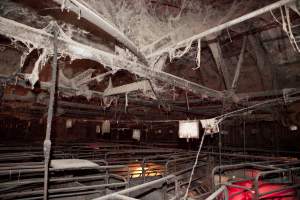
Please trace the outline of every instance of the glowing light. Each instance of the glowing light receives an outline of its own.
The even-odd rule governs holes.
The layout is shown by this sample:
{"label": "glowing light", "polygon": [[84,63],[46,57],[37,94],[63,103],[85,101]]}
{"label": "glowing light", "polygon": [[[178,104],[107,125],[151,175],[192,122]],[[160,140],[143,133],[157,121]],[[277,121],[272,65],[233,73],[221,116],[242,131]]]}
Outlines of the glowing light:
{"label": "glowing light", "polygon": [[[155,163],[146,163],[144,167],[145,178],[146,177],[151,177],[158,176],[162,175],[163,166]],[[142,177],[143,169],[142,165],[140,164],[131,164],[127,167],[129,167],[131,173],[131,177],[133,178],[137,178]]]}
{"label": "glowing light", "polygon": [[179,138],[199,138],[199,121],[193,120],[189,120],[185,121],[179,121]]}
{"label": "glowing light", "polygon": [[291,131],[297,131],[298,129],[299,128],[295,125],[291,125],[290,128]]}
{"label": "glowing light", "polygon": [[138,141],[140,141],[141,133],[142,132],[138,129],[133,129],[133,133],[132,138]]}

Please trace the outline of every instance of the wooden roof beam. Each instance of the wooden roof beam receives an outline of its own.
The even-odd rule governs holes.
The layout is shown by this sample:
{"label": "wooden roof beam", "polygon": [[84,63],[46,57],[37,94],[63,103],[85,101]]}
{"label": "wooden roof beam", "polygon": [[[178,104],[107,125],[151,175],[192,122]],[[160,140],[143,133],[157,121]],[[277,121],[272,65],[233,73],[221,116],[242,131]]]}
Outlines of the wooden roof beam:
{"label": "wooden roof beam", "polygon": [[[223,97],[223,93],[206,87],[202,85],[198,84],[177,76],[161,71],[156,71],[140,63],[132,61],[116,55],[82,44],[62,35],[58,39],[58,53],[65,55],[69,55],[73,58],[84,59],[88,59],[96,61],[107,67],[109,67],[114,70],[124,69],[130,72],[149,79],[155,79],[175,86],[184,90],[186,90],[198,95],[208,96],[213,98],[220,99]],[[19,41],[33,45],[36,49],[44,49],[50,46],[53,38],[53,36],[42,29],[36,29],[19,23],[15,21],[0,17],[0,34]]]}
{"label": "wooden roof beam", "polygon": [[[237,18],[229,21],[220,25],[219,25],[195,35],[192,36],[174,44],[169,42],[171,38],[171,33],[170,35],[169,33],[167,38],[163,37],[161,40],[154,43],[143,48],[143,52],[150,52],[152,53],[146,55],[147,59],[151,58],[170,52],[170,50],[174,50],[185,47],[187,43],[188,44],[192,41],[196,41],[200,39],[204,38],[210,35],[218,33],[231,27],[263,14],[270,12],[270,11],[281,7],[282,6],[290,4],[296,1],[297,0],[281,0],[264,7]],[[164,47],[162,48],[157,49],[156,45],[163,43],[163,45],[158,45]],[[167,43],[165,42],[163,41],[167,41]],[[155,51],[152,50],[157,50]]]}
{"label": "wooden roof beam", "polygon": [[145,57],[140,51],[136,45],[123,33],[116,27],[109,22],[104,18],[96,11],[90,7],[91,6],[86,3],[81,1],[75,0],[52,0],[55,2],[61,5],[62,7],[72,11],[76,13],[81,17],[85,19],[95,25],[99,28],[103,30],[125,46],[126,47],[133,53],[145,64],[147,64],[147,61]]}

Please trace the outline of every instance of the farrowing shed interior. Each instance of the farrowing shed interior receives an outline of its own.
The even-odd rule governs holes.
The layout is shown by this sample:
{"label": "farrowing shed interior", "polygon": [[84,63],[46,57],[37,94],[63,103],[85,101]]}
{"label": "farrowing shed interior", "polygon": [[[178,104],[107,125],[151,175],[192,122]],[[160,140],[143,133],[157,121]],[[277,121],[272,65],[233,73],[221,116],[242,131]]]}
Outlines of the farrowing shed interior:
{"label": "farrowing shed interior", "polygon": [[183,200],[259,200],[263,199],[300,200],[300,4],[300,0],[267,0],[261,1],[231,0],[13,0],[0,0],[0,199],[41,199],[100,200],[104,199]]}

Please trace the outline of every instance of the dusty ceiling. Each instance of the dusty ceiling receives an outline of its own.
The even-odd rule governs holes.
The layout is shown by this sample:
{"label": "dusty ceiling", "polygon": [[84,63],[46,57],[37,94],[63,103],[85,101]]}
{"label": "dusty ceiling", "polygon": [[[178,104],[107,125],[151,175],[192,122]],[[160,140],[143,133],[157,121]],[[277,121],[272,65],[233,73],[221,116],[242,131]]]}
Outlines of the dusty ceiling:
{"label": "dusty ceiling", "polygon": [[[291,32],[296,39],[300,33],[297,27],[300,23],[295,4],[283,4],[256,17],[195,39],[194,36],[249,13],[274,3],[284,1],[240,1],[226,0],[218,1],[204,0],[200,1],[194,0],[142,0],[105,0],[101,1],[49,0],[45,1],[31,0],[2,0],[0,4],[0,36],[0,69],[2,84],[2,115],[14,115],[21,118],[42,118],[46,110],[51,69],[52,47],[52,29],[59,29],[59,49],[58,116],[91,120],[113,119],[117,121],[157,121],[212,117],[272,99],[281,98],[297,101],[298,89],[300,84],[299,55],[296,48],[297,42],[291,43]],[[258,117],[266,114],[274,118],[278,117],[278,112],[282,112],[282,106],[272,110],[266,105],[255,112]],[[299,107],[294,103],[291,111],[289,106],[283,110],[292,115],[291,120],[298,122]],[[291,31],[285,31],[283,22],[287,22],[287,29],[291,24]],[[279,104],[291,103],[285,101]]]}

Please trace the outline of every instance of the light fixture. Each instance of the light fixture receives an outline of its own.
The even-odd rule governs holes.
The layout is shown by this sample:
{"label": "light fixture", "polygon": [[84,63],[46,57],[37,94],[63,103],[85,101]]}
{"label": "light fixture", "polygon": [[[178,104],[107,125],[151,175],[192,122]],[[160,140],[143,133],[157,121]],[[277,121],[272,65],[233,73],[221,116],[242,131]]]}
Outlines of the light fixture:
{"label": "light fixture", "polygon": [[193,138],[199,138],[199,121],[197,120],[186,120],[184,121],[179,121],[179,138],[188,138],[186,139]]}
{"label": "light fixture", "polygon": [[102,134],[106,133],[110,133],[110,121],[109,120],[105,120],[102,124]]}
{"label": "light fixture", "polygon": [[141,133],[142,132],[138,129],[133,129],[133,131],[132,138],[138,141],[140,141]]}
{"label": "light fixture", "polygon": [[73,122],[72,124],[72,119],[67,119],[66,122],[66,127],[67,129],[72,128]]}
{"label": "light fixture", "polygon": [[215,118],[211,118],[213,119],[208,119],[200,120],[200,121],[202,125],[203,130],[204,128],[204,133],[207,134],[214,134],[219,132],[220,131],[219,128],[219,121]]}
{"label": "light fixture", "polygon": [[298,129],[299,128],[295,125],[292,125],[289,127],[290,131],[297,131]]}
{"label": "light fixture", "polygon": [[96,125],[96,133],[101,133],[101,129],[100,125]]}

